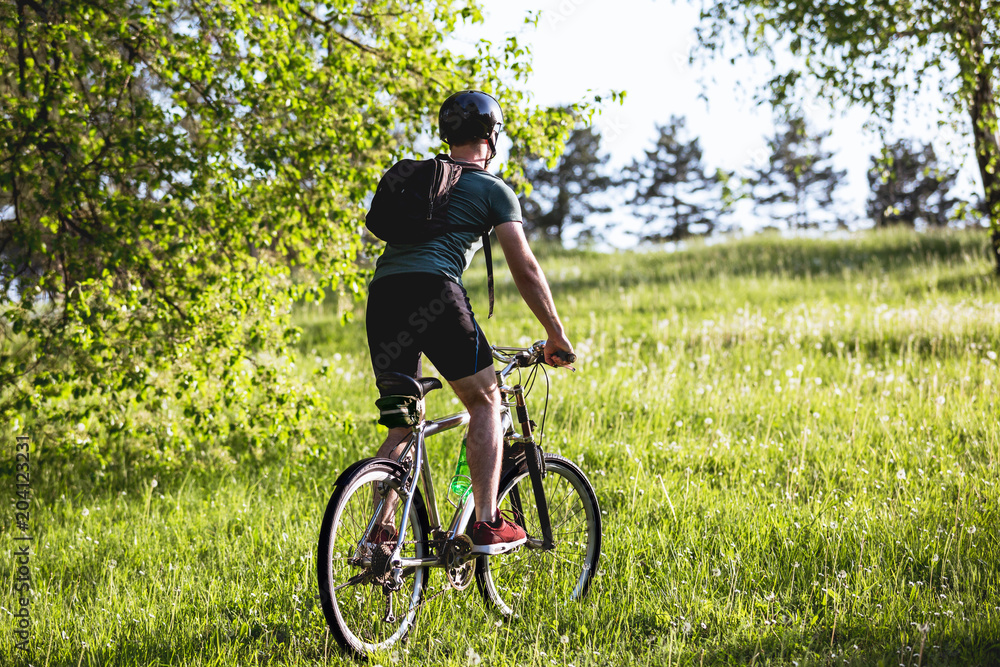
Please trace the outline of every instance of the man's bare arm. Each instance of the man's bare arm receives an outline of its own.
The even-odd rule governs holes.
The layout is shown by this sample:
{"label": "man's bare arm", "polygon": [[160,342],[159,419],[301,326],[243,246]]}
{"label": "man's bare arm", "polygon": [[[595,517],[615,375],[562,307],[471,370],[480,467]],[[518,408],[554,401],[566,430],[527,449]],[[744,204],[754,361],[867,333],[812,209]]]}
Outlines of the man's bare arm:
{"label": "man's bare arm", "polygon": [[547,280],[528,244],[520,222],[508,222],[496,225],[495,230],[517,289],[532,312],[545,329],[548,341],[545,348],[546,362],[557,367],[569,364],[553,355],[558,349],[572,354],[573,348],[565,333],[563,326],[558,316]]}

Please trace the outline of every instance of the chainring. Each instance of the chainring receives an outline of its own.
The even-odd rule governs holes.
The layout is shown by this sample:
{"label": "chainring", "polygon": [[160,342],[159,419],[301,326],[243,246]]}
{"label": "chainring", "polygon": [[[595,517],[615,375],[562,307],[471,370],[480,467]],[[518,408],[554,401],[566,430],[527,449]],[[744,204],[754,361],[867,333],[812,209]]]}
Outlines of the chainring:
{"label": "chainring", "polygon": [[444,567],[447,580],[451,587],[457,590],[464,590],[472,583],[474,571],[474,560],[470,556],[473,544],[469,536],[461,534],[444,543]]}

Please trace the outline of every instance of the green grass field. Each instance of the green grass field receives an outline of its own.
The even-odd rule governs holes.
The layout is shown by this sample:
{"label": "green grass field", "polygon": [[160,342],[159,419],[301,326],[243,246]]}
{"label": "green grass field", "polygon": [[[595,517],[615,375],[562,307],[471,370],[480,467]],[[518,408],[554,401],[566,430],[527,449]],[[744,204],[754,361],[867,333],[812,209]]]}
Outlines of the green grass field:
{"label": "green grass field", "polygon": [[[550,371],[552,392],[542,445],[579,463],[593,482],[604,513],[604,550],[590,598],[567,613],[530,615],[506,624],[486,610],[474,588],[428,602],[409,642],[370,663],[384,665],[909,665],[1000,664],[1000,426],[998,422],[1000,295],[982,232],[919,235],[897,232],[815,241],[761,237],[668,253],[545,252],[543,263],[580,358],[577,373]],[[342,303],[301,310],[302,358],[296,369],[330,398],[333,409],[325,439],[302,447],[284,463],[137,473],[35,484],[31,665],[164,665],[351,664],[328,636],[316,594],[314,552],[322,514],[338,472],[376,447],[374,392],[360,318],[341,328]],[[483,326],[494,343],[525,344],[543,335],[498,267],[497,316]],[[4,503],[0,664],[28,663],[14,648],[12,502]],[[454,465],[459,435],[431,440],[438,482],[444,484]],[[485,311],[485,278],[481,265],[466,275],[474,307]],[[431,415],[457,410],[450,392],[437,392],[429,402]],[[45,459],[31,463],[39,480],[61,479],[44,473]],[[542,392],[536,389],[531,406],[540,411]]]}

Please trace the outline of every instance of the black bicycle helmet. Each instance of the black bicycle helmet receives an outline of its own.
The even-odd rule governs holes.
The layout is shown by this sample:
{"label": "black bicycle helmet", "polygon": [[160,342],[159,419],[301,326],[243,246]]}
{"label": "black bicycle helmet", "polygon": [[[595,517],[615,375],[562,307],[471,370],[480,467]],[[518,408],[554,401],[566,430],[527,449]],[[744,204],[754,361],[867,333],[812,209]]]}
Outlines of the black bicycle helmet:
{"label": "black bicycle helmet", "polygon": [[496,154],[496,142],[502,127],[503,119],[501,107],[495,98],[480,91],[468,90],[453,94],[442,104],[439,114],[439,129],[441,139],[450,145],[462,144],[477,139],[486,139],[491,150],[490,161]]}

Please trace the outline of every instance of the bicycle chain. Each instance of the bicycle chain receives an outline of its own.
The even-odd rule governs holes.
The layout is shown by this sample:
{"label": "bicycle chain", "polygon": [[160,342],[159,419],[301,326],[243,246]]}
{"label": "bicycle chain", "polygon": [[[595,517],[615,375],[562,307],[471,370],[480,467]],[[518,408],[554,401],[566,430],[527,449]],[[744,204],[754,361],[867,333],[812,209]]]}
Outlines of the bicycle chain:
{"label": "bicycle chain", "polygon": [[[418,612],[425,605],[453,590],[466,590],[471,583],[474,576],[474,571],[468,574],[468,579],[460,585],[453,584],[452,577],[445,563],[445,572],[446,582],[439,591],[425,595],[417,608]],[[504,447],[504,456],[502,468],[502,473],[511,468],[517,467],[526,457],[525,445],[521,442],[516,444]],[[439,554],[441,548],[448,542],[447,537],[440,537],[432,539],[420,541],[428,546],[429,550]],[[402,541],[403,546],[418,544],[417,540]],[[462,567],[474,568],[473,558],[465,563]],[[539,446],[536,451],[539,456],[544,457]],[[395,593],[389,593],[388,597]]]}
{"label": "bicycle chain", "polygon": [[[468,582],[461,588],[452,585],[449,580],[439,591],[429,594],[425,594],[421,602],[417,607],[418,611],[425,605],[445,594],[453,590],[465,590],[471,583],[474,573],[470,573]],[[436,551],[448,540],[441,538],[438,539],[420,541]],[[404,547],[407,545],[415,545],[419,541],[413,540],[403,542]],[[380,583],[377,577],[368,582]],[[475,567],[471,560],[466,564],[471,567]],[[446,571],[446,579],[449,579]],[[370,565],[369,569],[371,572],[372,568]]]}

